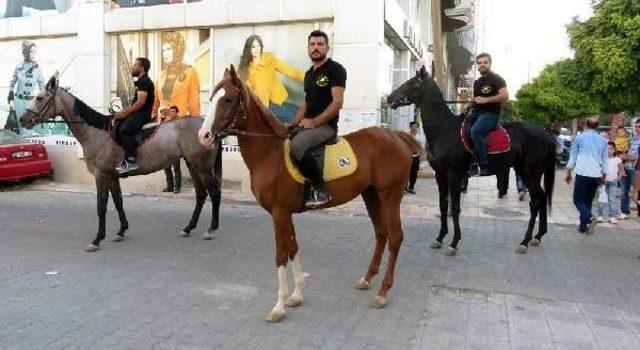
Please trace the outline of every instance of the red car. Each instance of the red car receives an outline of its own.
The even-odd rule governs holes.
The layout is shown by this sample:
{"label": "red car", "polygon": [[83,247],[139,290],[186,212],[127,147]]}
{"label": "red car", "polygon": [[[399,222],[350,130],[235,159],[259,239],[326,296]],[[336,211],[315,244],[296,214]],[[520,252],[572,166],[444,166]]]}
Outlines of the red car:
{"label": "red car", "polygon": [[14,181],[38,177],[38,176],[50,174],[52,170],[51,162],[48,158],[47,152],[44,145],[28,143],[15,133],[7,130],[0,130],[0,181]]}

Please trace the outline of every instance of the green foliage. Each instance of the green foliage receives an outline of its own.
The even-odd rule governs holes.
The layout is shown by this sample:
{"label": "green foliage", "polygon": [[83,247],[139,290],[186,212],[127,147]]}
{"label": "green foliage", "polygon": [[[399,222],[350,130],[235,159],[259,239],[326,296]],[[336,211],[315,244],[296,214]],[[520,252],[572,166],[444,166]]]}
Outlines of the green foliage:
{"label": "green foliage", "polygon": [[519,117],[514,100],[507,100],[502,106],[500,116],[500,120],[503,122],[509,122],[518,121],[522,120]]}
{"label": "green foliage", "polygon": [[523,85],[516,95],[517,99],[515,103],[516,109],[520,118],[530,120],[542,124],[546,124],[550,122],[560,122],[591,114],[598,114],[601,110],[600,105],[586,93],[577,89],[575,84],[579,77],[585,74],[573,60],[567,59],[547,66],[536,79],[530,83]]}
{"label": "green foliage", "polygon": [[640,110],[640,1],[634,0],[603,0],[593,2],[594,13],[592,17],[585,21],[574,20],[567,27],[571,47],[575,52],[575,64],[581,74],[572,78],[571,82],[576,89],[587,92],[603,106],[605,112],[616,112],[624,110]]}

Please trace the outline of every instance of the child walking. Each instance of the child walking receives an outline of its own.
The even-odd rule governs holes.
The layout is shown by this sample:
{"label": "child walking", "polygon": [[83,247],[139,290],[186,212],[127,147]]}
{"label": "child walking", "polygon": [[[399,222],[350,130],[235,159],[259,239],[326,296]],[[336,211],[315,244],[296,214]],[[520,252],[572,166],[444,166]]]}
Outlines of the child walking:
{"label": "child walking", "polygon": [[[608,142],[608,149],[607,147],[608,157],[605,168],[606,180],[604,187],[607,197],[609,210],[608,221],[612,224],[617,224],[617,218],[616,194],[618,179],[625,174],[622,159],[617,155],[615,142]],[[605,222],[604,213],[607,203],[598,202],[598,211],[597,222]]]}

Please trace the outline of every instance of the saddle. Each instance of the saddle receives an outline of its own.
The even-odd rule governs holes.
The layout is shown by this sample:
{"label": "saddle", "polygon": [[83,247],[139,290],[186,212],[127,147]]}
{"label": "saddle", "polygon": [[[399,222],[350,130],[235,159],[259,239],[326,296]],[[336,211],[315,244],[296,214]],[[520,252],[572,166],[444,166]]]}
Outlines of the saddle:
{"label": "saddle", "polygon": [[[323,174],[324,181],[328,182],[342,178],[351,175],[357,170],[358,166],[357,158],[352,148],[346,139],[334,137],[323,144],[308,151],[316,161],[318,168]],[[284,159],[287,170],[293,179],[300,184],[306,183],[304,177],[290,156],[290,149],[291,139],[286,139],[283,147]]]}
{"label": "saddle", "polygon": [[[487,154],[497,154],[507,152],[510,150],[510,138],[508,132],[500,125],[496,128],[488,133]],[[460,134],[465,149],[470,153],[475,154],[473,144],[468,131],[468,124],[469,120],[466,117],[461,125]]]}
{"label": "saddle", "polygon": [[[156,121],[145,124],[135,135],[135,139],[138,146],[139,146],[146,142],[153,137],[159,128],[162,123],[161,121]],[[117,127],[118,121],[113,120],[109,123],[109,127],[108,131],[112,139],[119,145],[117,131]]]}

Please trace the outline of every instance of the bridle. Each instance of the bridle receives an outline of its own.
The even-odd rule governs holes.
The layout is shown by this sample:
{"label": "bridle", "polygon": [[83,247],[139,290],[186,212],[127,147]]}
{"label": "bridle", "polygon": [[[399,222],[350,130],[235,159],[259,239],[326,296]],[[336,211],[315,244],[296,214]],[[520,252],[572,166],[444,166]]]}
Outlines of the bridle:
{"label": "bridle", "polygon": [[34,116],[34,120],[33,124],[56,123],[61,123],[72,124],[76,123],[78,124],[87,122],[83,121],[58,121],[60,120],[42,118],[44,114],[43,112],[48,108],[51,103],[53,103],[53,107],[54,113],[56,113],[57,107],[56,101],[56,97],[59,88],[52,89],[47,87],[45,90],[51,93],[47,99],[38,110],[39,111],[34,111],[29,108],[25,108],[25,114],[30,114]]}
{"label": "bridle", "polygon": [[46,90],[51,93],[47,99],[41,106],[37,112],[32,110],[29,108],[25,108],[25,114],[30,114],[34,116],[34,123],[32,124],[37,124],[38,122],[43,123],[48,122],[46,119],[39,120],[43,115],[44,110],[48,108],[51,103],[53,103],[53,108],[55,113],[56,105],[55,98],[57,94],[57,89],[51,89],[47,87]]}
{"label": "bridle", "polygon": [[[232,84],[231,84],[238,96],[233,107],[233,115],[234,117],[231,123],[224,129],[219,131],[213,132],[213,136],[214,140],[221,140],[230,135],[235,136],[269,137],[277,137],[281,138],[280,136],[274,133],[261,133],[249,132],[242,129],[246,124],[247,120],[247,115],[246,111],[243,91],[239,88]],[[210,102],[215,94],[229,78],[224,78],[212,92]]]}

